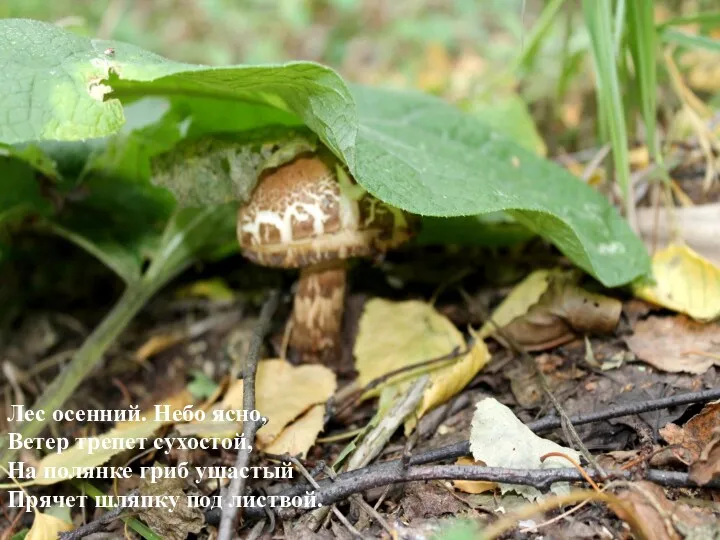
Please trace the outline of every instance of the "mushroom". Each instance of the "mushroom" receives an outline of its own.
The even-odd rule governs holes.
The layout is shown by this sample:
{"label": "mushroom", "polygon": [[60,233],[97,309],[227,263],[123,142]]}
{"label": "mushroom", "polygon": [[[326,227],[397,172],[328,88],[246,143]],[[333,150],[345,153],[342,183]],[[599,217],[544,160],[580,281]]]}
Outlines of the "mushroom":
{"label": "mushroom", "polygon": [[290,346],[299,353],[303,362],[337,362],[346,286],[346,259],[353,257],[376,257],[406,242],[413,234],[416,222],[414,217],[373,197],[351,179],[341,166],[324,157],[302,154],[290,162],[263,174],[249,200],[238,210],[237,235],[245,257],[258,264],[270,267],[300,268],[300,275],[293,306]]}

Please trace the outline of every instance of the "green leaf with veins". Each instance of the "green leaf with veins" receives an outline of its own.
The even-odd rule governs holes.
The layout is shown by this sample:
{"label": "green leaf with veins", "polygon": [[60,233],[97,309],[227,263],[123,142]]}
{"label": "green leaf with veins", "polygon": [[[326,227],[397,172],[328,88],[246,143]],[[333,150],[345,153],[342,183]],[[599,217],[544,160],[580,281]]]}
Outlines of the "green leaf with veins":
{"label": "green leaf with veins", "polygon": [[362,186],[384,201],[414,213],[447,217],[505,211],[519,222],[556,244],[572,261],[610,287],[623,284],[649,271],[649,258],[643,245],[605,199],[563,169],[530,153],[444,101],[418,93],[354,87],[351,92],[336,72],[317,64],[302,62],[273,66],[210,67],[176,63],[127,44],[90,40],[73,35],[49,24],[23,20],[0,20],[0,60],[4,65],[0,79],[0,141],[11,143],[40,139],[76,139],[108,135],[120,129],[124,120],[121,102],[145,96],[170,96],[174,99],[217,99],[219,108],[228,102],[254,102],[265,109],[246,123],[254,128],[262,125],[272,107],[282,112],[277,120],[286,125],[297,116],[344,163]]}
{"label": "green leaf with veins", "polygon": [[156,157],[153,161],[153,182],[171,190],[181,206],[200,206],[226,203],[232,201],[247,201],[260,175],[264,170],[277,167],[290,161],[302,153],[313,152],[317,149],[317,137],[307,128],[290,128],[283,126],[267,126],[259,129],[235,133],[220,133],[195,139],[186,139],[169,152]]}
{"label": "green leaf with veins", "polygon": [[604,197],[558,166],[528,151],[442,100],[424,94],[353,86],[360,122],[356,150],[356,167],[351,169],[357,180],[375,196],[398,207],[424,215],[453,216],[505,211],[519,222],[551,241],[576,264],[608,286],[622,285],[649,271],[649,258],[643,245]]}
{"label": "green leaf with veins", "polygon": [[125,122],[121,100],[147,96],[181,95],[261,103],[297,116],[308,126],[337,154],[352,157],[357,126],[352,98],[343,80],[332,69],[310,62],[297,62],[272,66],[211,67],[173,62],[130,44],[101,40],[92,40],[75,35],[49,23],[19,19],[0,20],[0,103],[0,141],[10,143],[49,139],[75,140],[109,135],[119,130]]}

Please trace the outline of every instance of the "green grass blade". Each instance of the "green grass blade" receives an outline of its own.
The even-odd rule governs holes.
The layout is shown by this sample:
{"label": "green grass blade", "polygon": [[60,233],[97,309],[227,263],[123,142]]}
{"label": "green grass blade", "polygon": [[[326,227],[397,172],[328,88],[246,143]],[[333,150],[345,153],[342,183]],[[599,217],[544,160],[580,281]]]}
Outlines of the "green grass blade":
{"label": "green grass blade", "polygon": [[656,26],[659,31],[671,26],[680,26],[690,24],[699,24],[711,26],[720,25],[720,11],[709,11],[705,12],[701,12],[672,18]]}
{"label": "green grass blade", "polygon": [[626,218],[633,224],[635,215],[633,198],[631,193],[627,127],[618,73],[617,58],[614,53],[612,0],[583,0],[583,10],[586,23],[590,36],[592,56],[596,73],[597,92],[600,112],[604,117],[612,149],[616,176],[622,192]]}
{"label": "green grass blade", "polygon": [[665,29],[662,34],[663,41],[667,43],[673,43],[694,48],[702,48],[714,51],[720,52],[720,40],[716,40],[706,36],[696,35],[689,34],[675,29]]}
{"label": "green grass blade", "polygon": [[614,38],[614,50],[616,55],[620,56],[625,26],[626,3],[625,0],[617,0],[614,16],[614,28],[613,32]]}
{"label": "green grass blade", "polygon": [[548,33],[555,19],[558,12],[566,0],[551,0],[543,10],[540,16],[527,37],[527,41],[520,56],[516,60],[516,67],[527,71],[531,68],[536,58],[543,39]]}
{"label": "green grass blade", "polygon": [[657,94],[657,60],[656,55],[657,47],[656,32],[653,17],[653,2],[649,0],[635,0],[628,4],[627,16],[628,34],[628,42],[632,56],[639,90],[639,103],[646,130],[647,142],[651,157],[655,159],[659,159],[659,147],[657,139],[656,120]]}

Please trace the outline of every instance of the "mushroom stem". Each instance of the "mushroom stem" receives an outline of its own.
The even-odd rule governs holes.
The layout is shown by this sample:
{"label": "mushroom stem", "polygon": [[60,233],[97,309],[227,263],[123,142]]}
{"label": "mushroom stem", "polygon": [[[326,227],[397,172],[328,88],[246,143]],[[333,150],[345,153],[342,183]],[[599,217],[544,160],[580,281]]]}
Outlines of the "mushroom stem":
{"label": "mushroom stem", "polygon": [[332,363],[338,359],[346,283],[346,268],[345,261],[339,260],[333,262],[306,267],[302,269],[294,301],[290,345],[300,354],[304,362],[315,362]]}

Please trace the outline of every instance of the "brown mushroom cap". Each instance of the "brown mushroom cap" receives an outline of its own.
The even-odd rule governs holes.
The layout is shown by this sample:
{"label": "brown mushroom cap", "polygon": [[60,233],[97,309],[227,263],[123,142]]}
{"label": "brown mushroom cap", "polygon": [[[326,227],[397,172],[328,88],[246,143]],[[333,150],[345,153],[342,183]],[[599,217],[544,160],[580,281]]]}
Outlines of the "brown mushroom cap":
{"label": "brown mushroom cap", "polygon": [[249,202],[238,209],[237,234],[244,256],[261,265],[288,268],[302,267],[340,259],[378,255],[407,241],[413,234],[413,223],[403,211],[391,206],[364,192],[354,197],[338,180],[334,171],[320,158],[303,156],[275,170],[260,180]]}

